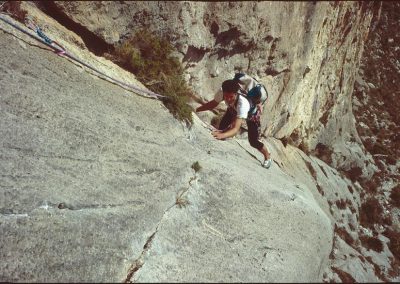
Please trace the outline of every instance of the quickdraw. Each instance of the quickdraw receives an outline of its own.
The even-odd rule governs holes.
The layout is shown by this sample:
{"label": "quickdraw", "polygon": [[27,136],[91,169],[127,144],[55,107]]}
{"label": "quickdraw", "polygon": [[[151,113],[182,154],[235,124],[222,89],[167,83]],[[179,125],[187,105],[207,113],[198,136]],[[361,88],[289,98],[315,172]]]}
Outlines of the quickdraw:
{"label": "quickdraw", "polygon": [[54,50],[56,54],[61,56],[66,54],[66,50],[62,45],[46,36],[40,27],[35,24],[32,20],[28,19],[26,19],[25,23],[27,27],[34,31],[47,43],[51,45],[54,44],[55,44],[62,50]]}

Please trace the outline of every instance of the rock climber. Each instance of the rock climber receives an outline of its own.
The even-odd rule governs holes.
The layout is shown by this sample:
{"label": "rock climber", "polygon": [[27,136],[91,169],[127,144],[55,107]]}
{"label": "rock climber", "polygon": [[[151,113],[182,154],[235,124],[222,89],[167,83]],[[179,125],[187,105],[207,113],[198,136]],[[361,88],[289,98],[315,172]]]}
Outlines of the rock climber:
{"label": "rock climber", "polygon": [[211,110],[218,106],[223,99],[227,105],[227,109],[219,124],[218,130],[212,132],[212,135],[219,140],[231,137],[237,134],[243,121],[246,121],[248,129],[248,138],[250,145],[260,151],[264,156],[264,160],[261,164],[264,168],[269,168],[272,163],[271,155],[265,145],[259,141],[260,129],[260,118],[263,110],[262,106],[268,98],[268,94],[264,86],[255,79],[248,75],[243,73],[237,73],[234,78],[223,82],[220,90],[215,94],[214,99],[197,108],[196,112]]}

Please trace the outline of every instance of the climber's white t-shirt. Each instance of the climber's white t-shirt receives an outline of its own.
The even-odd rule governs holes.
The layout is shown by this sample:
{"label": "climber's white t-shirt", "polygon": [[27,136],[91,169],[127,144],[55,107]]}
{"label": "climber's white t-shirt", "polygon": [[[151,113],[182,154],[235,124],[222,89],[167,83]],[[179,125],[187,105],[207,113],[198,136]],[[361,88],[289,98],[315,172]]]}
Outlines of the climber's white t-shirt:
{"label": "climber's white t-shirt", "polygon": [[[239,78],[238,81],[240,84],[240,88],[238,93],[246,96],[249,91],[260,83],[250,76],[245,74]],[[239,96],[239,102],[235,108],[238,114],[238,117],[242,118],[247,119],[250,108],[255,112],[257,110],[254,105],[250,105],[250,101],[242,96]],[[223,100],[223,95],[222,88],[220,88],[214,97],[214,100],[219,103]],[[267,94],[264,88],[261,88],[261,102],[264,103],[267,98]]]}
{"label": "climber's white t-shirt", "polygon": [[[237,96],[239,97],[237,103],[234,108],[236,110],[237,114],[237,118],[247,119],[249,110],[250,110],[250,104],[248,100],[244,97],[243,96],[238,94]],[[223,93],[221,88],[215,95],[214,98],[215,101],[219,103],[222,101],[223,101]]]}
{"label": "climber's white t-shirt", "polygon": [[237,118],[247,119],[248,115],[248,113],[250,110],[250,104],[248,100],[244,97],[242,95],[238,95],[239,98],[235,108],[237,112]]}

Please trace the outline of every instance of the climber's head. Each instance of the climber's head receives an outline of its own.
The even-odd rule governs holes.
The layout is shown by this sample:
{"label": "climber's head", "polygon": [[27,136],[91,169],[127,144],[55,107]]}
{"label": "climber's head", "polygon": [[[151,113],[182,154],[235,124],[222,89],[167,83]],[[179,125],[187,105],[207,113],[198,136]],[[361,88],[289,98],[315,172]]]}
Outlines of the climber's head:
{"label": "climber's head", "polygon": [[239,89],[239,85],[236,81],[232,80],[227,80],[222,83],[222,85],[223,97],[225,101],[225,103],[229,106],[233,106],[235,102],[237,97],[237,93]]}
{"label": "climber's head", "polygon": [[227,92],[228,93],[237,93],[240,87],[237,81],[233,80],[225,80],[222,84],[222,89],[223,93]]}

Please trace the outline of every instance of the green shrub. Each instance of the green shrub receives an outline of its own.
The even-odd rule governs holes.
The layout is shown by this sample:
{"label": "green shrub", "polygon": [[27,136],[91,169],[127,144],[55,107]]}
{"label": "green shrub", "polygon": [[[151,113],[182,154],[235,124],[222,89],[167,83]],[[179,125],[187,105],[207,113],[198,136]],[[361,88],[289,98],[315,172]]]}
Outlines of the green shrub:
{"label": "green shrub", "polygon": [[176,198],[176,202],[175,204],[180,208],[186,207],[187,206],[191,204],[189,200],[188,200],[184,197],[179,196],[179,197]]}
{"label": "green shrub", "polygon": [[131,72],[152,91],[168,97],[163,102],[173,115],[177,119],[191,123],[193,122],[192,117],[192,109],[188,104],[192,91],[184,80],[183,73],[183,69],[178,59],[171,54],[174,50],[172,46],[167,40],[159,38],[145,30],[141,30],[121,44],[115,48],[115,61]]}
{"label": "green shrub", "polygon": [[390,264],[391,266],[388,271],[388,275],[392,278],[394,278],[400,275],[400,259],[398,259],[394,257],[390,257]]}
{"label": "green shrub", "polygon": [[372,197],[370,197],[363,203],[362,204],[360,210],[360,224],[365,227],[373,228],[374,223],[375,224],[379,224],[382,220],[383,209],[379,202],[376,198]]}
{"label": "green shrub", "polygon": [[322,196],[324,196],[324,192],[321,186],[317,183],[316,186],[319,192]]}
{"label": "green shrub", "polygon": [[195,172],[199,172],[201,169],[201,167],[198,161],[197,161],[193,163],[191,167],[193,169],[194,169]]}
{"label": "green shrub", "polygon": [[176,75],[169,76],[164,76],[164,87],[158,92],[164,95],[168,96],[169,99],[164,101],[165,105],[176,118],[182,121],[187,121],[191,124],[193,122],[192,117],[192,108],[187,104],[189,100],[189,95],[191,91],[187,85],[182,76]]}
{"label": "green shrub", "polygon": [[362,174],[362,169],[360,167],[356,166],[351,168],[347,171],[345,173],[348,178],[354,182],[360,178]]}
{"label": "green shrub", "polygon": [[371,249],[378,252],[382,252],[383,250],[383,244],[381,240],[376,237],[362,236],[360,238],[362,245],[368,249]]}
{"label": "green shrub", "polygon": [[352,187],[349,185],[348,186],[349,191],[352,195],[353,193],[354,192]]}
{"label": "green shrub", "polygon": [[388,164],[391,165],[396,165],[397,161],[397,159],[392,156],[387,156],[385,159]]}
{"label": "green shrub", "polygon": [[332,165],[332,158],[333,150],[328,146],[321,143],[318,143],[312,153],[314,155],[329,165]]}
{"label": "green shrub", "polygon": [[380,178],[380,172],[376,172],[373,176],[373,177],[369,179],[363,178],[365,179],[360,179],[360,184],[365,192],[372,194],[375,194],[377,191],[381,183]]}
{"label": "green shrub", "polygon": [[21,2],[23,1],[0,1],[4,3],[0,3],[0,12],[8,12],[13,18],[22,23],[23,23],[26,17],[27,13],[27,12],[21,9]]}
{"label": "green shrub", "polygon": [[311,162],[304,160],[307,167],[311,175],[316,182],[317,182],[317,174],[311,163]]}
{"label": "green shrub", "polygon": [[400,260],[400,233],[392,230],[387,228],[383,234],[390,239],[390,243],[388,245],[389,248],[392,253],[397,260]]}
{"label": "green shrub", "polygon": [[356,283],[356,280],[348,273],[338,268],[334,267],[332,267],[332,269],[339,277],[343,283]]}
{"label": "green shrub", "polygon": [[371,256],[367,256],[365,259],[371,264],[372,264],[374,268],[375,274],[381,281],[386,283],[389,282],[389,281],[382,272],[380,266],[373,262],[373,260]]}
{"label": "green shrub", "polygon": [[383,225],[385,225],[386,227],[390,226],[389,227],[393,225],[392,215],[390,214],[389,214],[385,216],[382,221]]}
{"label": "green shrub", "polygon": [[337,208],[338,206],[338,209],[344,210],[346,208],[346,204],[345,200],[341,199],[340,200],[336,200],[336,203],[335,201]]}
{"label": "green shrub", "polygon": [[390,151],[387,146],[383,145],[380,141],[377,141],[370,150],[371,154],[378,154],[389,155],[390,153]]}
{"label": "green shrub", "polygon": [[335,233],[343,240],[349,245],[353,247],[355,245],[355,241],[349,233],[347,232],[345,228],[335,226]]}
{"label": "green shrub", "polygon": [[391,190],[390,199],[390,203],[395,206],[400,208],[400,185],[398,185]]}

